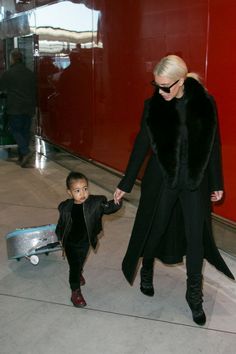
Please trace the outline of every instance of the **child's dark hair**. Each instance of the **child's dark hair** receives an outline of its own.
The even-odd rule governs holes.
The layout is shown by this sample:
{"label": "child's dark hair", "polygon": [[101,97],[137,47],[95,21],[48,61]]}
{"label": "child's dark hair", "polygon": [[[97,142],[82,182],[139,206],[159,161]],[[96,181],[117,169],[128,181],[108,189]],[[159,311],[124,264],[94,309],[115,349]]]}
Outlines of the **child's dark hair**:
{"label": "child's dark hair", "polygon": [[88,182],[88,178],[83,174],[79,172],[71,171],[73,172],[70,172],[66,179],[66,185],[67,189],[70,189],[71,185],[74,180],[78,180],[82,179],[86,180],[87,184]]}

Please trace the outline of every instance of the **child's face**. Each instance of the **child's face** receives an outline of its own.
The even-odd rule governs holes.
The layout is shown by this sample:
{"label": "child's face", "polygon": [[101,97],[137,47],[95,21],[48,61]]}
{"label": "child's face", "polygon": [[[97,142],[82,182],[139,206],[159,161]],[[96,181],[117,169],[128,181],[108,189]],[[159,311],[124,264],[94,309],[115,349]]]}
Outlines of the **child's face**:
{"label": "child's face", "polygon": [[84,179],[79,179],[77,180],[73,180],[70,186],[70,189],[67,190],[69,195],[74,199],[74,203],[77,204],[81,204],[85,202],[85,201],[88,197],[89,196],[88,185],[87,181]]}

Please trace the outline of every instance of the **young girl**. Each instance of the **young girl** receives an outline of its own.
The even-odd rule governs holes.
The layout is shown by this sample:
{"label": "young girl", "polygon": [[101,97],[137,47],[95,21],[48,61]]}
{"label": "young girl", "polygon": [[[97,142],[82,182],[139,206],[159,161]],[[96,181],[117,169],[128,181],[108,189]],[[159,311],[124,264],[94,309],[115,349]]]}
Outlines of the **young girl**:
{"label": "young girl", "polygon": [[120,209],[121,205],[115,204],[113,200],[107,201],[106,197],[102,195],[89,195],[88,184],[88,180],[86,176],[78,172],[70,172],[66,180],[67,191],[71,198],[60,203],[58,208],[60,215],[56,229],[56,233],[61,243],[67,258],[69,266],[69,279],[70,287],[72,291],[71,300],[75,307],[83,307],[87,305],[81,291],[81,285],[85,285],[85,280],[82,275],[83,266],[87,256],[90,246],[92,246],[95,250],[97,243],[97,237],[102,229],[102,223],[101,221],[103,214],[110,214],[115,212]]}

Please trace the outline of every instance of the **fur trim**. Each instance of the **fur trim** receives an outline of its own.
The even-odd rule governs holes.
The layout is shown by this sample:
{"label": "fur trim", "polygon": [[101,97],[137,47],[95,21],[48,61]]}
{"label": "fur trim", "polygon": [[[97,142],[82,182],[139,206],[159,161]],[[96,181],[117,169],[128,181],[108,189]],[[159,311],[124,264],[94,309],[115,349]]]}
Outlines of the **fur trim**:
{"label": "fur trim", "polygon": [[[194,189],[198,187],[202,179],[209,160],[216,131],[216,111],[213,101],[200,83],[196,80],[192,78],[187,78],[184,85],[185,89],[186,111],[186,124],[188,135],[188,185],[190,189]],[[153,150],[157,155],[166,179],[169,185],[173,188],[177,185],[178,178],[181,141],[180,128],[180,120],[176,105],[177,99],[175,98],[170,101],[165,101],[157,90],[150,101],[149,110],[147,117],[147,125],[151,139],[151,143]]]}

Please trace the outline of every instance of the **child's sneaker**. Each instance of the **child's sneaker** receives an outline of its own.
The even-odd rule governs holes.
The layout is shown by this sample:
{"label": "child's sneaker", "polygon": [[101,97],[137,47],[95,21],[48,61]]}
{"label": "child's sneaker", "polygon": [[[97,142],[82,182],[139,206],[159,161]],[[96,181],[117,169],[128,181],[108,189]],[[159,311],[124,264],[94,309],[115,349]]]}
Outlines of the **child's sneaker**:
{"label": "child's sneaker", "polygon": [[75,289],[77,290],[72,291],[71,300],[74,306],[77,307],[85,307],[87,305],[85,300],[82,294],[80,289]]}

